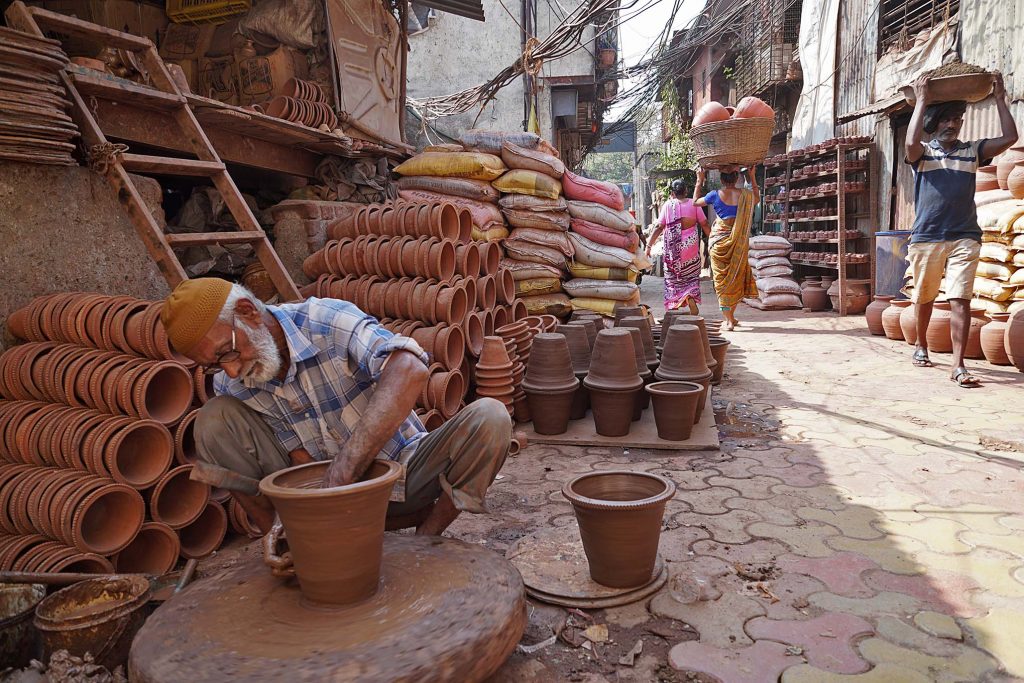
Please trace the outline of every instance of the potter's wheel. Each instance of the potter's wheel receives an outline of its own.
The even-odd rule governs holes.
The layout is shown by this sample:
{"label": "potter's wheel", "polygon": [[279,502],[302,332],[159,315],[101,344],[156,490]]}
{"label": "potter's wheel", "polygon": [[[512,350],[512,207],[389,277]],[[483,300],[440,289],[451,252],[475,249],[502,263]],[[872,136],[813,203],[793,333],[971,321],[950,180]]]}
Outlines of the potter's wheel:
{"label": "potter's wheel", "polygon": [[540,601],[567,607],[592,608],[603,608],[623,605],[638,601],[656,592],[666,583],[668,573],[661,555],[657,557],[651,580],[644,585],[630,588],[613,588],[594,582],[590,577],[588,563],[576,524],[546,529],[520,539],[506,553],[506,557],[521,573],[528,595]]}
{"label": "potter's wheel", "polygon": [[187,680],[191,683],[232,680],[257,681],[369,681],[462,682],[480,681],[493,673],[516,647],[525,626],[525,599],[520,575],[506,560],[489,550],[451,539],[385,535],[381,587],[377,594],[364,602],[338,608],[316,609],[303,603],[296,583],[275,578],[258,558],[200,582],[164,603],[148,620],[135,639],[129,661],[130,680],[150,683]]}

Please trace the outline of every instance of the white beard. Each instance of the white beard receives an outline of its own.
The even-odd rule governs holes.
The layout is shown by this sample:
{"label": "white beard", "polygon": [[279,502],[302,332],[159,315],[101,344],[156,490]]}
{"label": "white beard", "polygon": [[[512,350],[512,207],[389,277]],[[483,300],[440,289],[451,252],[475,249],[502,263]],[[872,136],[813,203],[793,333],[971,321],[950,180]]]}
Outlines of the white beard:
{"label": "white beard", "polygon": [[279,372],[282,364],[276,344],[269,330],[264,327],[253,328],[240,321],[236,323],[246,332],[249,342],[255,349],[258,357],[244,365],[239,373],[243,379],[249,379],[256,382],[265,383],[274,379]]}

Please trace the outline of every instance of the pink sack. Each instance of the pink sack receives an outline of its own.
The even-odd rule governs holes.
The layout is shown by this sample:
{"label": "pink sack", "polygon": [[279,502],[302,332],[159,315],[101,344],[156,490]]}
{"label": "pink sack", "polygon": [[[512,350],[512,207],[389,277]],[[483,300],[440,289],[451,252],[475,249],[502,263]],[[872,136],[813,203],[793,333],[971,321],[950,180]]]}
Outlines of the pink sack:
{"label": "pink sack", "polygon": [[595,202],[616,210],[622,210],[624,206],[624,198],[619,188],[615,184],[583,177],[566,170],[562,179],[563,194],[571,200]]}
{"label": "pink sack", "polygon": [[571,227],[573,231],[597,243],[622,249],[632,252],[639,246],[639,235],[634,231],[624,232],[602,226],[592,222],[580,219],[571,219]]}

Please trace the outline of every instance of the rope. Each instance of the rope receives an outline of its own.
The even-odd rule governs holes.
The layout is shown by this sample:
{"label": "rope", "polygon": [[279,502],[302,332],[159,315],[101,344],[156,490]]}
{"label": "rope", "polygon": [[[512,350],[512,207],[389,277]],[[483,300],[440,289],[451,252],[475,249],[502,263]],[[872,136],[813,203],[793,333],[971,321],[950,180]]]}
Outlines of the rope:
{"label": "rope", "polygon": [[126,144],[106,142],[98,145],[94,145],[89,148],[87,154],[87,163],[91,169],[101,174],[106,175],[114,164],[119,162],[120,155],[127,152],[129,148]]}

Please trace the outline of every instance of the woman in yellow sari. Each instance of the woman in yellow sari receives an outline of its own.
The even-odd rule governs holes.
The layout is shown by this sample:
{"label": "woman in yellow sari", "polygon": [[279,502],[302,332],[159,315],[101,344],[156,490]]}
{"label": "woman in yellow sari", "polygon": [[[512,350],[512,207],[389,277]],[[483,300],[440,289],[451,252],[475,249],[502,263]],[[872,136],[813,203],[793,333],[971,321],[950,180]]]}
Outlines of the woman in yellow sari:
{"label": "woman in yellow sari", "polygon": [[694,192],[694,207],[713,206],[717,217],[709,236],[711,266],[714,286],[725,321],[722,328],[729,331],[740,325],[734,312],[737,306],[745,297],[758,297],[755,280],[748,262],[749,239],[754,209],[760,199],[753,169],[748,169],[746,174],[753,190],[742,188],[737,167],[727,167],[720,172],[723,188],[701,197],[705,176],[704,169],[698,170],[696,186]]}

